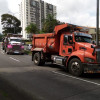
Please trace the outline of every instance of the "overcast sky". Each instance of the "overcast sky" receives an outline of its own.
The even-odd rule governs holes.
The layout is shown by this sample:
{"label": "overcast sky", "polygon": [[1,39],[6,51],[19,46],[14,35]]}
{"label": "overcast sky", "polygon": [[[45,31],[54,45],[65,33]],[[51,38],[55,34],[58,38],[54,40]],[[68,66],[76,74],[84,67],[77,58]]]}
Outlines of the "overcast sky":
{"label": "overcast sky", "polygon": [[[52,4],[57,6],[57,19],[63,22],[74,24],[78,25],[87,26],[95,27],[96,25],[96,0],[44,0],[44,1]],[[1,15],[2,14],[7,13],[11,13],[11,12],[15,14],[18,18],[19,14],[18,16],[19,9],[19,5],[17,4],[20,4],[21,0],[0,0],[0,17]],[[1,31],[1,24],[0,26],[0,33]],[[0,18],[0,23],[1,21],[1,16]]]}

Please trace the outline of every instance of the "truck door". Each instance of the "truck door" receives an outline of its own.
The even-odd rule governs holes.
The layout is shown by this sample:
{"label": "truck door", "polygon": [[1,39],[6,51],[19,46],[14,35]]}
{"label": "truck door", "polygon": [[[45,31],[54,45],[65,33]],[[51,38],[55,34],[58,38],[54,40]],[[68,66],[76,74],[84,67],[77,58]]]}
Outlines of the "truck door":
{"label": "truck door", "polygon": [[61,52],[62,56],[66,56],[70,55],[73,51],[73,36],[71,35],[65,35],[63,36],[62,49],[61,51],[62,53]]}

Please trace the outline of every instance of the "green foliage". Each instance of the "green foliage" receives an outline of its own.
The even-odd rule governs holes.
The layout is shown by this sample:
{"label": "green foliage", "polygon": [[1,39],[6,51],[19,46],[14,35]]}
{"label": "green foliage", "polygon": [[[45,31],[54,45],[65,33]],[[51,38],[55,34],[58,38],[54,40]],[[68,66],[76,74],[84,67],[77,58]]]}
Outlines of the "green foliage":
{"label": "green foliage", "polygon": [[3,33],[8,34],[6,33],[11,33],[14,34],[12,33],[16,34],[21,32],[22,28],[20,26],[21,24],[20,19],[19,21],[16,17],[9,14],[3,14],[1,17],[1,22],[3,26]]}
{"label": "green foliage", "polygon": [[41,29],[39,32],[39,34],[43,34],[44,33]]}
{"label": "green foliage", "polygon": [[3,34],[0,34],[0,42],[1,42],[4,36]]}
{"label": "green foliage", "polygon": [[38,33],[38,29],[35,24],[31,23],[30,22],[30,26],[29,24],[25,29],[26,32],[30,34],[33,34],[31,33],[36,34],[37,31]]}
{"label": "green foliage", "polygon": [[48,33],[54,32],[53,31],[56,25],[58,25],[63,24],[61,22],[54,18],[54,15],[49,14],[45,20],[44,19],[43,30],[42,28],[43,32]]}

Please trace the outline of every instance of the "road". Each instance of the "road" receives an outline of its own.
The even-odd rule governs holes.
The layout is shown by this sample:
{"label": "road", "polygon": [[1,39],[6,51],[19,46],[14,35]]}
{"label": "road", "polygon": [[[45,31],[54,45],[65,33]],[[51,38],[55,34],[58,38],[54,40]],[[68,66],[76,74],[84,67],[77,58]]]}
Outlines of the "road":
{"label": "road", "polygon": [[[12,88],[12,91],[20,91],[16,93],[15,99],[16,98],[19,96],[19,92],[22,93],[21,95],[27,99],[23,99],[23,100],[99,100],[100,98],[100,74],[86,74],[81,77],[74,77],[67,73],[64,67],[55,65],[47,64],[44,66],[35,66],[31,60],[31,56],[27,55],[8,55],[4,53],[0,46],[0,78],[2,81],[3,79],[6,84],[10,84],[14,90]],[[22,99],[18,99],[18,100],[22,100]],[[13,96],[13,93],[12,94]]]}

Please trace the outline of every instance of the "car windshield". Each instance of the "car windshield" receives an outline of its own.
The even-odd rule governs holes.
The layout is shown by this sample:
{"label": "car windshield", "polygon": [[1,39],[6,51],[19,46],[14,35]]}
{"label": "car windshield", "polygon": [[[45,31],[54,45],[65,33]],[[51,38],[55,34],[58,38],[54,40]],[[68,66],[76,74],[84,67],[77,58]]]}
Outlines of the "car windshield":
{"label": "car windshield", "polygon": [[22,42],[21,39],[10,39],[10,41],[21,42]]}
{"label": "car windshield", "polygon": [[75,41],[78,42],[82,42],[91,43],[91,38],[87,37],[79,36],[75,36]]}

